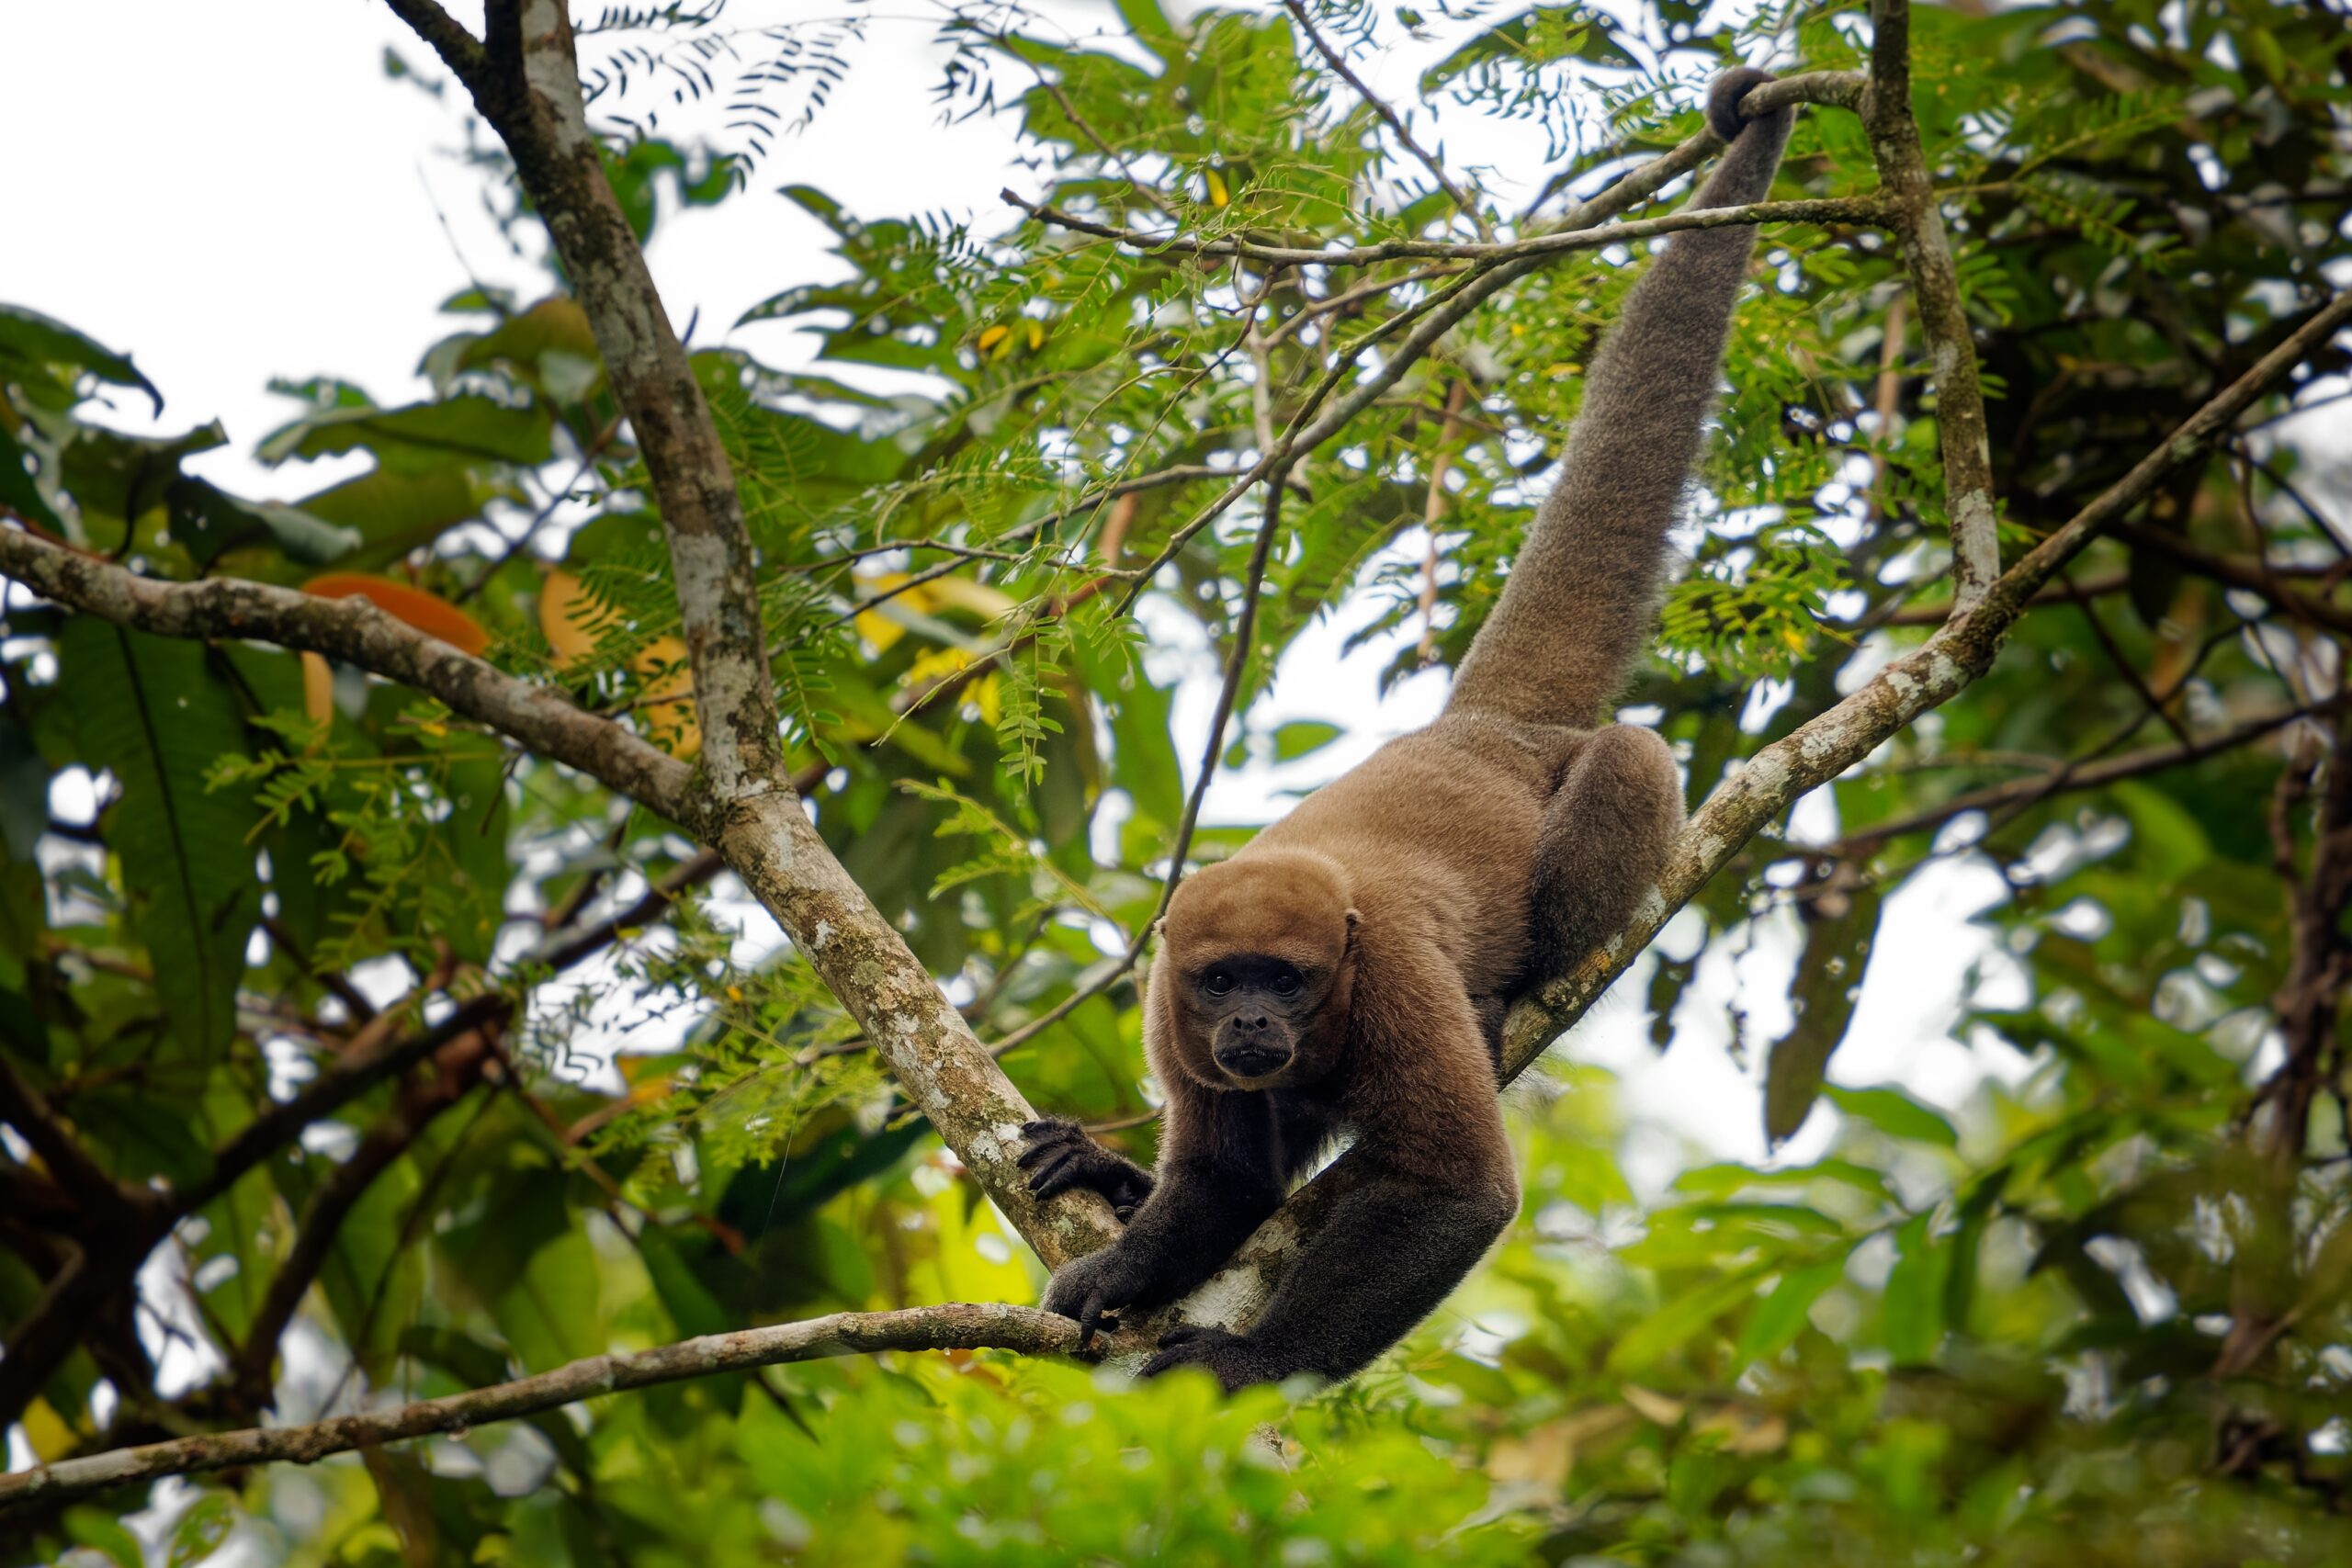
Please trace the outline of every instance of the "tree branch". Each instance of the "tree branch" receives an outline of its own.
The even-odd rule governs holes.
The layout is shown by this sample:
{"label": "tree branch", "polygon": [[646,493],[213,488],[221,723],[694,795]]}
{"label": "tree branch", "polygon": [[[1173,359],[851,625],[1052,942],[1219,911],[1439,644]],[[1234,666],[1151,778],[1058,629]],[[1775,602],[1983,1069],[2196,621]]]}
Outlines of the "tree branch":
{"label": "tree branch", "polygon": [[263,583],[225,578],[182,583],[156,581],[22,530],[0,528],[0,572],[49,600],[134,629],[176,637],[257,640],[322,654],[424,692],[461,716],[491,727],[537,754],[577,769],[674,820],[684,811],[688,767],[609,720],[583,712],[549,689],[527,682],[384,614],[362,597],[329,600]]}
{"label": "tree branch", "polygon": [[247,1171],[296,1137],[306,1127],[333,1114],[372,1087],[422,1061],[467,1034],[501,1025],[512,1012],[513,1001],[502,993],[488,993],[462,1002],[438,1024],[405,1036],[386,1032],[376,1044],[358,1046],[338,1058],[286,1101],[273,1103],[232,1135],[215,1154],[212,1169],[203,1180],[173,1200],[179,1213],[192,1213],[232,1187]]}
{"label": "tree branch", "polygon": [[1265,244],[1240,239],[1202,239],[1182,233],[1159,237],[1093,221],[1045,204],[1034,203],[1007,188],[1000,197],[1042,223],[1115,243],[1149,256],[1170,253],[1202,257],[1245,260],[1271,266],[1359,266],[1402,259],[1431,259],[1492,265],[1629,243],[1684,231],[1771,222],[1869,222],[1887,220],[1892,210],[1877,196],[1759,202],[1727,208],[1694,209],[1603,225],[1562,229],[1511,241],[1486,244],[1397,239],[1362,246],[1321,249]]}
{"label": "tree branch", "polygon": [[[591,326],[613,390],[648,468],[664,529],[690,658],[708,784],[717,802],[781,788],[778,726],[757,595],[756,562],[727,455],[689,359],[667,317],[638,243],[605,174],[599,144],[587,121],[565,0],[489,0],[485,69],[466,82],[477,107],[506,143],[524,187],[539,212]],[[394,7],[413,26],[414,3]]]}
{"label": "tree branch", "polygon": [[151,1190],[120,1184],[92,1159],[68,1127],[55,1114],[38,1089],[22,1077],[11,1059],[0,1054],[0,1119],[15,1129],[47,1168],[48,1175],[96,1226],[124,1224],[143,1217],[156,1205]]}
{"label": "tree branch", "polygon": [[1920,325],[1929,349],[1953,559],[1953,611],[1962,614],[1979,604],[2000,570],[1989,446],[1974,349],[1951,254],[1910,106],[1909,0],[1872,0],[1871,81],[1862,113],[1917,302]]}
{"label": "tree branch", "polygon": [[427,44],[469,90],[487,74],[487,58],[482,45],[434,0],[385,0],[390,9]]}
{"label": "tree branch", "polygon": [[1377,118],[1386,124],[1408,153],[1426,169],[1440,188],[1485,239],[1492,240],[1492,229],[1481,209],[1447,173],[1442,162],[1419,145],[1395,109],[1370,88],[1317,28],[1301,0],[1282,0],[1285,7],[1324,62],[1348,84]]}
{"label": "tree branch", "polygon": [[53,1506],[136,1482],[276,1461],[310,1464],[333,1454],[432,1434],[463,1435],[473,1427],[526,1416],[614,1393],[793,1362],[878,1352],[1001,1348],[1034,1355],[1071,1353],[1078,1346],[1078,1325],[1069,1318],[1007,1304],[951,1304],[887,1312],[854,1313],[690,1339],[637,1352],[615,1351],[509,1382],[385,1410],[330,1418],[307,1425],[209,1434],[100,1453],[0,1476],[0,1516],[36,1505]]}
{"label": "tree branch", "polygon": [[1938,805],[1864,828],[1844,838],[1829,853],[1846,859],[1867,854],[1895,838],[1935,829],[1968,812],[2033,804],[2053,795],[2087,790],[2192,763],[2246,746],[2299,720],[2335,711],[2351,699],[2340,698],[2262,716],[2214,734],[2167,746],[2149,748],[2102,760],[2064,765],[2042,776],[2030,777],[1962,793]]}

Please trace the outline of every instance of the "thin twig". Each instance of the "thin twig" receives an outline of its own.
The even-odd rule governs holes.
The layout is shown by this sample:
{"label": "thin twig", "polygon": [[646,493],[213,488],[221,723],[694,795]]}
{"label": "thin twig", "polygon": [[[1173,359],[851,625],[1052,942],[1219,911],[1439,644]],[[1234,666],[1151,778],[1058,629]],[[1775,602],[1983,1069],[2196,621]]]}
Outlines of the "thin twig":
{"label": "thin twig", "polygon": [[1388,126],[1407,152],[1423,166],[1458,210],[1471,222],[1484,240],[1493,241],[1493,231],[1481,208],[1451,178],[1441,161],[1422,147],[1412,135],[1399,114],[1368,85],[1315,25],[1302,0],[1283,0],[1285,8],[1329,67],[1347,83],[1380,119]]}

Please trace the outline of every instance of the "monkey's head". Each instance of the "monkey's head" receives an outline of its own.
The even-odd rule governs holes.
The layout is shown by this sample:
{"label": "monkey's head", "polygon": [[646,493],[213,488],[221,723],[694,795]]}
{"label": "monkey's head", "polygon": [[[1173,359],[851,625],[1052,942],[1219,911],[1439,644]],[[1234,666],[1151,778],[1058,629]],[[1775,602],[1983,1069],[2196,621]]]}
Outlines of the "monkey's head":
{"label": "monkey's head", "polygon": [[1165,917],[1155,988],[1164,998],[1170,1041],[1183,1069],[1210,1088],[1257,1090],[1304,1084],[1323,1077],[1337,1065],[1344,1036],[1357,913],[1340,869],[1322,855],[1269,848],[1205,868],[1180,885]]}

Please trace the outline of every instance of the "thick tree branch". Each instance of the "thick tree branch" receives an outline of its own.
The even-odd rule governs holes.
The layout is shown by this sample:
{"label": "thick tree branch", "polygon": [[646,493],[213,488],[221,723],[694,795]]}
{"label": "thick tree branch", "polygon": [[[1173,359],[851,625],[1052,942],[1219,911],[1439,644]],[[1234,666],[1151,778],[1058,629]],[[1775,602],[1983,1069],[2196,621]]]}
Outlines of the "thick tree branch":
{"label": "thick tree branch", "polygon": [[[470,75],[452,57],[478,107],[507,145],[522,185],[539,211],[593,330],[612,389],[645,460],[667,538],[694,682],[708,784],[717,802],[781,787],[778,727],[757,595],[756,563],[729,463],[690,361],[664,310],[640,249],[604,172],[600,144],[587,122],[565,0],[489,0],[483,68]],[[415,27],[418,5],[395,6]]]}
{"label": "thick tree branch", "polygon": [[542,757],[571,766],[674,820],[684,811],[687,767],[609,720],[581,711],[554,691],[523,681],[384,614],[363,598],[325,599],[263,583],[223,578],[178,584],[155,581],[21,530],[0,528],[0,572],[51,601],[136,629],[168,637],[256,640],[322,654],[424,692],[462,717],[489,726]]}
{"label": "thick tree branch", "polygon": [[96,1454],[0,1476],[0,1516],[35,1505],[53,1506],[140,1481],[277,1461],[308,1464],[334,1454],[428,1435],[466,1432],[474,1427],[534,1415],[614,1393],[793,1362],[878,1352],[1001,1348],[1035,1355],[1068,1354],[1077,1348],[1078,1325],[1067,1317],[1009,1305],[956,1303],[888,1312],[840,1314],[809,1321],[703,1337],[637,1352],[618,1351],[573,1362],[522,1380],[380,1411],[335,1417],[302,1426],[209,1434]]}
{"label": "thick tree branch", "polygon": [[1958,284],[1956,270],[1911,107],[1908,0],[1872,0],[1873,38],[1871,89],[1864,102],[1863,116],[1917,299],[1920,324],[1930,352],[1939,436],[1953,555],[1953,612],[1965,612],[1979,603],[1999,573],[1999,555],[1988,439],[1974,348]]}
{"label": "thick tree branch", "polygon": [[703,736],[703,785],[680,819],[724,857],[870,1038],[910,1096],[1041,1257],[1055,1264],[1112,1234],[1109,1207],[1092,1194],[1069,1193],[1044,1206],[1032,1201],[1016,1165],[1021,1126],[1035,1115],[902,938],[844,871],[815,829],[784,773],[752,548],[728,458],[693,369],[663,309],[640,250],[604,174],[597,141],[586,121],[570,22],[562,0],[491,0],[486,15],[487,74],[469,85],[477,106],[504,141],[589,318],[613,388],[647,463],[668,538]]}

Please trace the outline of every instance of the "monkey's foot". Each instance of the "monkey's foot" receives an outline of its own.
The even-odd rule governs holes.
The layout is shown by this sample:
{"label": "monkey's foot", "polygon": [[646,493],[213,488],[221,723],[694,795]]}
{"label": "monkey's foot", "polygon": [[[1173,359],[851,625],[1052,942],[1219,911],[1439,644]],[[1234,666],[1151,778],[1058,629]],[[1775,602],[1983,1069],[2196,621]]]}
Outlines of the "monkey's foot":
{"label": "monkey's foot", "polygon": [[1066,1190],[1082,1188],[1099,1192],[1110,1202],[1119,1221],[1125,1223],[1154,1188],[1152,1176],[1132,1162],[1095,1143],[1075,1120],[1053,1116],[1027,1122],[1023,1130],[1031,1145],[1019,1158],[1018,1165],[1029,1173],[1030,1191],[1042,1201]]}
{"label": "monkey's foot", "polygon": [[1211,1371],[1227,1394],[1251,1385],[1278,1381],[1287,1374],[1257,1341],[1216,1325],[1180,1324],[1164,1332],[1158,1342],[1158,1352],[1142,1367],[1139,1375],[1149,1380],[1183,1366],[1202,1366]]}

